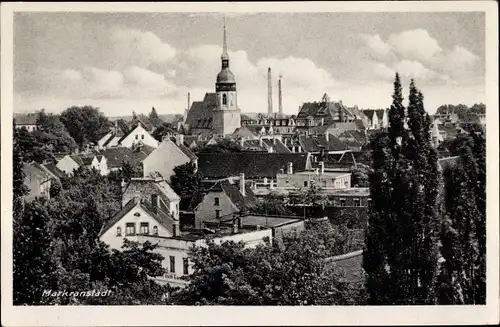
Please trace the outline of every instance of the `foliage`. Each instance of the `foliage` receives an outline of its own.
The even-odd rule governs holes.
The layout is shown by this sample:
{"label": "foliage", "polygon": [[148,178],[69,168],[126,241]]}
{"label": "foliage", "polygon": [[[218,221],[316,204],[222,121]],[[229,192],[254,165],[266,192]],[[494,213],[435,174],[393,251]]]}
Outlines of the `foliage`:
{"label": "foliage", "polygon": [[263,197],[262,201],[258,203],[255,207],[252,208],[252,212],[259,214],[271,215],[282,216],[291,216],[296,214],[287,207],[287,199],[285,195],[275,192],[271,192]]}
{"label": "foliage", "polygon": [[240,144],[229,139],[222,139],[217,141],[217,144],[214,144],[206,145],[196,150],[197,153],[230,153],[241,152],[242,148]]}
{"label": "foliage", "polygon": [[470,108],[463,104],[455,105],[448,104],[446,105],[442,105],[437,109],[436,113],[438,114],[442,114],[455,113],[459,118],[460,119],[464,119],[469,113],[484,114],[485,114],[486,110],[486,106],[482,103],[478,104],[475,104],[471,107]]}
{"label": "foliage", "polygon": [[209,243],[207,247],[197,247],[192,250],[190,256],[195,272],[190,277],[190,283],[188,287],[174,295],[172,299],[173,304],[190,305],[210,304],[227,305],[316,305],[349,304],[354,300],[347,284],[339,280],[334,269],[329,268],[325,258],[335,251],[338,245],[334,235],[319,228],[319,233],[315,226],[299,234],[293,234],[285,235],[281,246],[273,245],[260,245],[255,248],[245,248],[243,243],[225,242],[220,245]]}
{"label": "foliage", "polygon": [[353,187],[369,187],[369,173],[371,172],[371,168],[369,166],[361,164],[357,164],[357,166],[352,168],[351,171],[351,183]]}
{"label": "foliage", "polygon": [[42,297],[42,293],[44,289],[51,289],[55,266],[52,257],[52,243],[53,237],[50,228],[50,215],[44,205],[43,200],[36,200],[30,203],[25,203],[25,207],[22,213],[18,215],[14,214],[13,229],[13,300],[15,305],[25,304],[44,304],[47,300]]}
{"label": "foliage", "polygon": [[170,181],[170,185],[175,192],[181,197],[191,197],[196,192],[199,187],[202,177],[201,173],[196,171],[196,167],[193,162],[189,162],[182,165],[176,166],[174,169],[174,175],[171,176]]}
{"label": "foliage", "polygon": [[158,126],[162,125],[163,121],[161,119],[158,115],[156,110],[153,106],[152,109],[149,115],[149,120],[154,127],[158,127]]}
{"label": "foliage", "polygon": [[399,77],[397,73],[394,85],[393,103],[389,112],[390,125],[387,134],[383,133],[376,136],[372,143],[373,173],[370,174],[370,187],[372,202],[370,210],[369,224],[366,234],[366,247],[363,264],[368,276],[366,285],[370,304],[432,304],[435,300],[435,282],[437,274],[439,217],[438,204],[439,175],[436,152],[432,147],[430,133],[431,120],[424,108],[422,95],[411,81],[409,103],[406,116]]}
{"label": "foliage", "polygon": [[28,194],[28,189],[24,183],[25,175],[23,169],[23,161],[21,149],[16,136],[18,132],[14,127],[13,152],[13,212],[15,216],[19,217],[21,214],[23,206],[23,197]]}
{"label": "foliage", "polygon": [[90,142],[97,143],[98,140],[109,131],[110,124],[107,118],[96,108],[89,106],[78,107],[76,106],[72,106],[61,113],[60,120],[64,125],[71,136],[77,144],[81,147]]}
{"label": "foliage", "polygon": [[15,142],[17,146],[18,153],[23,161],[29,163],[34,161],[40,163],[42,163],[47,160],[54,160],[53,149],[47,144],[43,143],[41,139],[35,137],[34,133],[28,131],[26,128],[23,127],[19,129],[15,129],[13,137]]}
{"label": "foliage", "polygon": [[173,135],[176,131],[175,127],[171,123],[165,122],[160,125],[153,131],[152,136],[157,140],[161,142],[162,141],[164,136],[171,135]]}
{"label": "foliage", "polygon": [[124,161],[122,165],[118,171],[113,171],[108,174],[108,180],[113,183],[119,184],[123,181],[128,182],[133,178],[138,178],[143,177],[143,165],[140,163],[131,163],[128,161]]}

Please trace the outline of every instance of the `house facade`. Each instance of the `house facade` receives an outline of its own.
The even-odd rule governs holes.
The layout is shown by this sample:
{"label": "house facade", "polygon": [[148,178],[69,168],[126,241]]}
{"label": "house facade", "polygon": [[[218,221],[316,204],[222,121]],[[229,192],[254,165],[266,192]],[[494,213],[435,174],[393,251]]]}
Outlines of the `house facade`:
{"label": "house facade", "polygon": [[142,123],[138,123],[135,127],[131,129],[128,133],[124,135],[118,140],[117,145],[120,146],[130,148],[139,143],[147,145],[154,148],[158,147],[158,141],[150,134],[146,128]]}
{"label": "house facade", "polygon": [[161,174],[161,176],[167,180],[174,174],[174,168],[192,161],[196,168],[198,164],[198,157],[184,145],[183,135],[178,135],[175,143],[169,137],[164,139],[157,148],[146,157],[143,162],[144,173],[144,177],[148,176],[152,173],[157,172]]}
{"label": "house facade", "polygon": [[38,168],[35,164],[29,164],[25,163],[23,166],[23,171],[25,175],[24,179],[24,183],[28,189],[28,193],[25,197],[27,201],[31,201],[38,197],[44,197],[48,199],[50,198],[50,191],[52,176],[48,173],[43,170]]}

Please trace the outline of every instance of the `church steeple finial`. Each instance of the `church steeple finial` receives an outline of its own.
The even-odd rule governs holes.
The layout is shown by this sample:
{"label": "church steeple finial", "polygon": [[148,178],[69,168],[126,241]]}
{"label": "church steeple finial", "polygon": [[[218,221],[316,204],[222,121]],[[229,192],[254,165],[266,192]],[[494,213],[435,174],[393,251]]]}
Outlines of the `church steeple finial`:
{"label": "church steeple finial", "polygon": [[224,15],[223,22],[223,52],[221,58],[223,60],[229,60],[229,57],[227,51],[227,43],[226,26],[226,18]]}

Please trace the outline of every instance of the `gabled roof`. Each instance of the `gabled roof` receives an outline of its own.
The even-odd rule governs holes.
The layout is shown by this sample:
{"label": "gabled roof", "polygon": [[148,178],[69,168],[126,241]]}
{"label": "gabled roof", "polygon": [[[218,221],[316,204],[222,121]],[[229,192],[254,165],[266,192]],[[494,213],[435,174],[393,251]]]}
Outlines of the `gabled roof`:
{"label": "gabled roof", "polygon": [[131,211],[137,206],[139,205],[143,210],[160,224],[172,233],[173,229],[174,221],[172,217],[159,208],[155,210],[149,201],[135,197],[134,197],[122,207],[122,209],[117,212],[105,225],[99,234],[101,236],[122,219],[125,215]]}
{"label": "gabled roof", "polygon": [[117,144],[120,145],[122,141],[128,137],[139,125],[144,129],[147,131],[151,130],[140,120],[134,125],[136,126],[132,126],[129,131],[125,134],[118,140]]}
{"label": "gabled roof", "polygon": [[255,195],[249,186],[250,185],[246,185],[245,190],[245,196],[242,195],[239,189],[239,181],[232,184],[229,180],[225,179],[216,182],[212,184],[206,184],[203,186],[193,195],[189,208],[190,211],[194,210],[203,200],[205,194],[212,192],[221,192],[225,193],[234,205],[241,211],[245,211],[252,207],[256,205],[258,201]]}
{"label": "gabled roof", "polygon": [[340,109],[342,112],[342,114],[349,116],[354,116],[342,103],[338,102],[333,102],[307,102],[303,104],[296,118],[303,118],[301,119],[307,118],[310,116],[316,118],[323,118],[321,117],[332,119],[336,116]]}
{"label": "gabled roof", "polygon": [[191,160],[197,160],[198,158],[190,149],[183,144],[177,144],[175,137],[170,137],[170,139],[185,155]]}
{"label": "gabled roof", "polygon": [[112,148],[108,148],[104,150],[97,152],[97,155],[101,155],[107,158],[107,164],[108,168],[117,168],[121,167],[124,162],[135,163],[142,162],[148,155],[148,151],[146,147],[146,152],[141,149],[132,150],[132,149],[125,147],[114,147]]}
{"label": "gabled roof", "polygon": [[300,145],[305,152],[319,152],[322,148],[326,151],[343,151],[349,149],[345,144],[336,137],[332,135],[328,135],[328,142],[325,135],[316,135],[312,136],[300,135],[299,136],[298,140]]}
{"label": "gabled roof", "polygon": [[187,115],[186,120],[186,124],[188,124],[190,129],[212,129],[212,118],[213,108],[217,106],[217,102],[216,93],[206,93],[203,101],[196,101],[192,103]]}
{"label": "gabled roof", "polygon": [[173,201],[179,201],[180,198],[165,180],[161,178],[132,178],[125,188],[124,193],[128,192],[143,193],[152,193],[159,194],[164,200]]}
{"label": "gabled roof", "polygon": [[36,163],[32,164],[24,163],[23,166],[23,170],[26,175],[30,173],[33,177],[34,176],[43,181],[47,180],[51,178],[50,174],[43,170],[43,169],[38,168]]}
{"label": "gabled roof", "polygon": [[263,142],[269,147],[273,147],[275,153],[291,153],[291,151],[284,145],[280,139],[263,139]]}
{"label": "gabled roof", "polygon": [[275,177],[282,169],[286,170],[288,162],[292,162],[294,171],[305,171],[308,163],[308,153],[277,153],[243,152],[237,153],[202,153],[198,154],[198,169],[205,178],[222,178],[238,176],[243,172],[247,178],[254,178]]}
{"label": "gabled roof", "polygon": [[39,165],[42,167],[53,177],[58,179],[66,176],[65,173],[58,168],[57,168],[56,164],[52,163],[48,164]]}

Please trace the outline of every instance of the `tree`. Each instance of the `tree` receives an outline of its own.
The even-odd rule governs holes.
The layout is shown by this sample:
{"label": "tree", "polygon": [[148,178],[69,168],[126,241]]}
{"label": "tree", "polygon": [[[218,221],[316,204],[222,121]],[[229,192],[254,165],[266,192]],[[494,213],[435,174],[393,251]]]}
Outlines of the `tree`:
{"label": "tree", "polygon": [[23,169],[23,161],[22,154],[18,140],[18,132],[14,125],[13,151],[13,211],[14,217],[20,217],[23,208],[24,196],[28,194],[28,189],[24,183],[25,175]]}
{"label": "tree", "polygon": [[173,135],[176,131],[175,127],[170,123],[166,122],[165,122],[160,125],[153,131],[152,136],[157,140],[161,142],[162,141],[164,136],[171,135]]}
{"label": "tree", "polygon": [[206,145],[197,150],[196,152],[201,153],[230,153],[241,152],[242,148],[240,144],[229,139],[224,139],[217,141],[217,144]]}
{"label": "tree", "polygon": [[149,120],[154,127],[156,127],[160,126],[163,122],[158,115],[155,108],[153,106],[152,109],[149,115]]}
{"label": "tree", "polygon": [[287,198],[282,194],[275,192],[271,192],[265,196],[255,207],[253,207],[251,211],[258,214],[272,215],[281,216],[291,216],[296,214],[287,207]]}
{"label": "tree", "polygon": [[99,139],[109,131],[110,124],[107,118],[96,108],[89,106],[78,107],[72,106],[61,113],[60,119],[66,128],[69,134],[80,147],[81,147],[90,142],[96,143]]}
{"label": "tree", "polygon": [[351,171],[351,184],[355,187],[369,187],[369,174],[371,170],[372,169],[368,166],[363,164],[357,164],[357,166],[352,168]]}
{"label": "tree", "polygon": [[194,273],[189,277],[190,283],[186,288],[173,295],[172,303],[184,305],[203,304],[234,305],[318,305],[349,304],[353,299],[348,286],[337,277],[337,272],[324,259],[342,247],[334,230],[327,230],[313,226],[298,234],[285,235],[279,245],[275,244],[260,245],[255,248],[245,248],[243,243],[225,242],[219,245],[210,242],[206,247],[195,247],[190,254],[190,259],[193,263]]}
{"label": "tree", "polygon": [[53,238],[50,228],[50,216],[45,208],[43,200],[37,200],[25,204],[25,208],[20,216],[14,215],[13,230],[13,300],[15,305],[34,305],[47,303],[51,300],[42,296],[45,289],[52,289],[52,282],[55,266],[52,259],[52,242]]}
{"label": "tree", "polygon": [[438,263],[438,232],[439,228],[438,203],[439,172],[437,162],[437,155],[431,144],[430,131],[431,120],[424,107],[423,96],[411,81],[409,103],[406,116],[399,77],[395,75],[393,103],[389,112],[390,125],[387,134],[381,134],[375,138],[371,147],[373,151],[373,171],[370,175],[370,185],[372,200],[368,228],[366,232],[366,248],[363,265],[368,275],[367,288],[370,304],[432,304],[435,300],[435,285]]}
{"label": "tree", "polygon": [[171,182],[170,184],[173,190],[181,197],[190,197],[198,190],[202,177],[200,172],[197,172],[196,167],[193,162],[188,162],[188,163],[174,167],[174,175],[172,175],[170,180]]}

